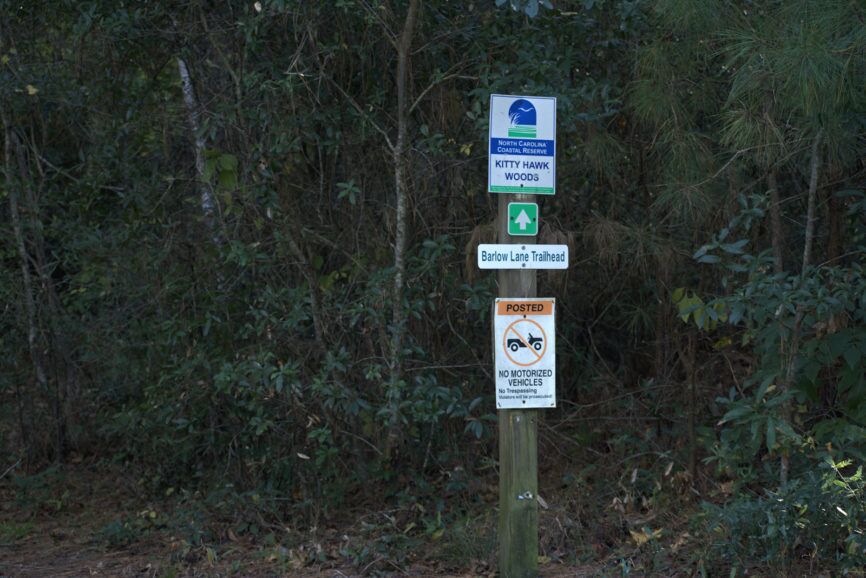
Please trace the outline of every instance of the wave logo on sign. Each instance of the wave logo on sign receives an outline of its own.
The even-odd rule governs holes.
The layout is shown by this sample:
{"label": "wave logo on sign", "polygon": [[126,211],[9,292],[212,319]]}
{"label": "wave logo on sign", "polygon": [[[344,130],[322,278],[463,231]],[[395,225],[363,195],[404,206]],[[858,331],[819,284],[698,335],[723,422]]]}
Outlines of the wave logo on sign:
{"label": "wave logo on sign", "polygon": [[534,105],[529,101],[525,99],[519,99],[514,101],[509,109],[509,116],[510,124],[508,130],[508,136],[518,138],[536,138],[537,134],[537,114]]}

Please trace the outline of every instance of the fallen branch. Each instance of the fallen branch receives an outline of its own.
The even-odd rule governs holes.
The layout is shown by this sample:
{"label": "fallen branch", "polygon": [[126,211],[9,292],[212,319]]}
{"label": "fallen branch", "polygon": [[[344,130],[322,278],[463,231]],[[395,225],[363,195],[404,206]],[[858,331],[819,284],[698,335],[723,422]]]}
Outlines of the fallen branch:
{"label": "fallen branch", "polygon": [[20,458],[17,462],[5,470],[1,476],[0,474],[0,480],[1,480],[12,471],[20,465],[21,461]]}

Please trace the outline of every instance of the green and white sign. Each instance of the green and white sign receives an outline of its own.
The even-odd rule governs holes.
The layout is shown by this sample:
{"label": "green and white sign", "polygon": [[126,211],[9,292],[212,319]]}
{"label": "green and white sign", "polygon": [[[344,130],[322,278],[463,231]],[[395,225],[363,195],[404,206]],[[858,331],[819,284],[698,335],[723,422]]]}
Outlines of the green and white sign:
{"label": "green and white sign", "polygon": [[508,204],[508,234],[512,236],[536,236],[538,233],[539,219],[539,212],[537,203],[513,202]]}

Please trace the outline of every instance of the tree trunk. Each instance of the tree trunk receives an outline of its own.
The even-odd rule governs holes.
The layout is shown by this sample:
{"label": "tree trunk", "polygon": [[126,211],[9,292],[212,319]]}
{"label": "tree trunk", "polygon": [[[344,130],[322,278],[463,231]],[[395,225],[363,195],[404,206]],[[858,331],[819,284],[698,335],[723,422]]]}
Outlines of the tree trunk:
{"label": "tree trunk", "polygon": [[696,455],[697,449],[696,434],[695,427],[697,406],[696,395],[697,370],[696,357],[696,340],[694,332],[690,329],[688,340],[688,361],[689,365],[688,370],[689,387],[688,402],[688,465],[691,478],[691,482],[694,486],[696,479],[697,460]]}
{"label": "tree trunk", "polygon": [[394,252],[395,277],[393,290],[391,355],[390,366],[390,422],[388,449],[394,446],[398,439],[397,431],[399,424],[400,382],[402,378],[403,364],[402,359],[406,328],[406,311],[403,303],[406,266],[405,257],[407,240],[408,198],[408,144],[407,140],[408,126],[407,102],[408,98],[408,69],[410,62],[412,41],[420,0],[410,0],[402,32],[399,38],[398,46],[396,78],[397,92],[397,137],[393,150],[396,203],[396,232]]}
{"label": "tree trunk", "polygon": [[199,107],[187,65],[183,59],[178,56],[177,61],[189,126],[192,134],[194,146],[195,166],[200,188],[200,206],[205,223],[211,235],[212,240],[216,246],[222,245],[223,239],[216,222],[216,204],[213,192],[205,176],[205,142],[200,130],[199,115]]}
{"label": "tree trunk", "polygon": [[[17,172],[14,165],[17,154],[18,144],[9,121],[4,111],[2,118],[4,129],[5,178],[9,199],[10,215],[22,276],[24,306],[27,323],[27,335],[28,345],[37,383],[42,391],[48,392],[48,381],[43,354],[39,342],[39,325],[33,281],[30,269],[31,258],[26,245],[19,205],[19,183],[21,175],[16,179],[13,175]],[[25,394],[25,399],[29,400],[33,397]],[[26,435],[27,431],[21,434]]]}
{"label": "tree trunk", "polygon": [[661,379],[667,376],[668,372],[667,359],[667,343],[668,339],[667,324],[667,317],[669,313],[669,303],[665,283],[657,277],[655,283],[658,303],[656,307],[655,322],[655,331],[654,372],[657,377]]}
{"label": "tree trunk", "polygon": [[687,434],[688,468],[692,484],[695,484],[697,464],[696,420],[697,404],[697,379],[698,369],[696,359],[697,340],[693,330],[688,328],[685,347],[683,347],[682,340],[678,340],[677,353],[687,381]]}
{"label": "tree trunk", "polygon": [[318,285],[318,280],[312,266],[304,252],[291,235],[287,237],[289,248],[298,260],[301,272],[309,286],[311,313],[316,341],[320,347],[324,347],[325,328],[320,305],[320,297]]}
{"label": "tree trunk", "polygon": [[770,206],[769,206],[771,230],[771,240],[774,263],[774,273],[779,274],[784,271],[783,253],[784,237],[781,218],[781,206],[776,174],[774,170],[768,174],[768,182],[770,198]]}
{"label": "tree trunk", "polygon": [[830,263],[835,263],[840,258],[844,244],[845,231],[844,220],[844,213],[845,209],[843,201],[828,190],[827,206],[828,210],[827,219],[828,237],[826,255],[826,261]]}
{"label": "tree trunk", "polygon": [[806,270],[810,264],[811,260],[816,218],[817,190],[819,171],[821,162],[820,155],[820,145],[823,134],[823,129],[821,129],[816,136],[812,147],[811,156],[811,161],[810,180],[808,192],[808,198],[807,217],[801,278],[805,276]]}
{"label": "tree trunk", "polygon": [[[819,172],[821,162],[820,153],[820,146],[823,135],[823,129],[819,129],[812,146],[811,157],[810,178],[807,203],[807,216],[802,267],[800,275],[800,284],[804,281],[811,259],[812,249],[814,241],[815,218]],[[805,312],[804,306],[800,303],[796,309],[794,323],[791,334],[790,345],[787,352],[785,370],[782,391],[787,392],[794,383],[798,358],[801,327]],[[789,477],[789,457],[787,451],[783,451],[780,463],[780,481],[782,485],[787,484]],[[782,410],[785,418],[790,421],[791,413],[790,403],[786,403]]]}

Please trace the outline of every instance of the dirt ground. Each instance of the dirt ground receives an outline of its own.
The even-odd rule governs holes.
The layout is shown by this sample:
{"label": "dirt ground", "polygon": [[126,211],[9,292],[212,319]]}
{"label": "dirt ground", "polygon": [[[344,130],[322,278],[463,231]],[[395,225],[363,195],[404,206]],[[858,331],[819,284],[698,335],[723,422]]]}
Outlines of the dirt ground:
{"label": "dirt ground", "polygon": [[[470,560],[458,571],[433,559],[397,564],[380,555],[362,565],[342,565],[332,558],[323,564],[310,564],[304,553],[226,531],[217,547],[193,544],[178,538],[171,528],[155,523],[171,515],[172,500],[154,503],[121,471],[109,471],[82,464],[67,468],[56,478],[16,485],[7,478],[0,483],[0,578],[28,578],[98,576],[171,578],[176,577],[270,576],[333,577],[384,575],[407,576],[496,576],[490,560]],[[598,566],[570,566],[544,561],[540,576],[549,577],[610,575]],[[130,528],[146,529],[129,540],[124,533]],[[340,540],[335,533],[330,533],[334,540]],[[332,547],[323,540],[326,549]]]}

